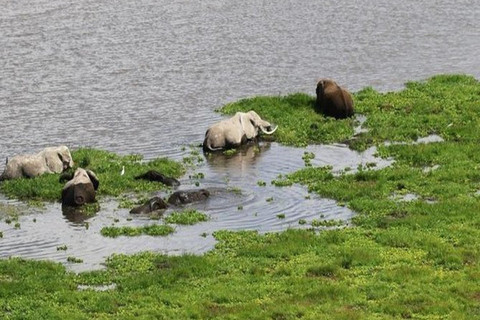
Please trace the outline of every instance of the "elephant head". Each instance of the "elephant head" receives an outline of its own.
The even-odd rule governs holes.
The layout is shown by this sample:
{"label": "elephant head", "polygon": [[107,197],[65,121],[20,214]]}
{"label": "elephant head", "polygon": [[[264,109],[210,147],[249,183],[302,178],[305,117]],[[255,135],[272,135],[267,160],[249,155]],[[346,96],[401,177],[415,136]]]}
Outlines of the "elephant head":
{"label": "elephant head", "polygon": [[242,124],[243,131],[246,136],[248,140],[250,140],[258,136],[259,130],[264,133],[269,135],[274,133],[278,126],[273,129],[270,123],[260,118],[260,116],[253,110],[246,113],[239,112],[235,115],[239,115],[241,126]]}
{"label": "elephant head", "polygon": [[259,134],[261,132],[265,134],[273,134],[279,126],[272,128],[272,125],[268,122],[264,120],[254,111],[250,111],[246,113],[238,112],[232,117],[221,121],[209,127],[205,135],[203,145],[204,151],[214,151],[237,147],[247,142],[247,141],[255,139]]}
{"label": "elephant head", "polygon": [[78,168],[75,172],[72,179],[65,184],[62,191],[62,205],[71,206],[78,206],[82,205],[86,203],[91,203],[95,201],[95,197],[96,191],[99,186],[99,181],[94,172],[82,168]]}
{"label": "elephant head", "polygon": [[145,214],[160,210],[166,209],[169,205],[160,197],[153,197],[146,202],[142,205],[134,208],[130,211],[130,213],[135,214]]}
{"label": "elephant head", "polygon": [[63,146],[51,147],[46,148],[39,153],[45,160],[47,166],[51,172],[60,173],[72,167],[73,167],[74,163],[70,152],[67,146],[61,145]]}

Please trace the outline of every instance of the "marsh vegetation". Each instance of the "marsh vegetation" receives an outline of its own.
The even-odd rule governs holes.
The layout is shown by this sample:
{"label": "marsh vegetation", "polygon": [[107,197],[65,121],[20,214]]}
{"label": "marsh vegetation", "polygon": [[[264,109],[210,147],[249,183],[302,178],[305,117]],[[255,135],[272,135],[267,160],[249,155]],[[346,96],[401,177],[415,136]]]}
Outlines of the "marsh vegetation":
{"label": "marsh vegetation", "polygon": [[[294,184],[304,184],[311,193],[337,200],[357,213],[349,227],[334,228],[340,223],[312,223],[333,228],[326,230],[308,229],[262,234],[252,231],[216,231],[214,236],[218,242],[214,250],[202,255],[169,256],[148,252],[131,255],[114,255],[108,258],[105,270],[75,274],[67,271],[63,265],[48,262],[30,261],[14,258],[0,261],[0,310],[5,317],[14,319],[99,318],[106,319],[127,318],[185,319],[189,318],[294,319],[388,319],[407,318],[430,319],[476,319],[480,311],[480,214],[480,154],[478,150],[480,135],[480,83],[472,77],[461,75],[439,75],[425,81],[408,83],[403,91],[380,93],[369,87],[353,94],[357,112],[367,117],[361,133],[354,135],[356,119],[334,120],[317,115],[312,108],[313,97],[300,93],[279,97],[255,97],[227,105],[220,111],[228,114],[252,109],[280,127],[274,135],[277,142],[301,147],[313,143],[346,142],[359,151],[375,144],[381,157],[393,157],[396,161],[389,167],[380,169],[373,166],[365,166],[333,174],[331,167],[308,166],[296,172],[285,172],[273,183],[281,188]],[[120,158],[124,160],[98,163],[99,178],[110,168],[118,172],[125,166],[126,174],[141,174],[136,159]],[[40,197],[34,187],[23,187],[17,198],[57,199],[57,191],[45,190]],[[123,185],[106,187],[105,194],[118,195],[127,189],[148,190],[150,181],[131,186],[125,181]],[[432,134],[440,136],[444,141],[426,144],[412,142]],[[79,286],[111,286],[108,291],[78,290]],[[412,201],[400,201],[394,195],[416,194]],[[3,192],[13,196],[14,183],[2,186]],[[183,174],[181,167],[172,166],[171,176]],[[46,176],[46,182],[57,188],[58,181]],[[84,155],[85,163],[94,164],[95,158]],[[306,153],[304,161],[310,162],[312,156]]]}

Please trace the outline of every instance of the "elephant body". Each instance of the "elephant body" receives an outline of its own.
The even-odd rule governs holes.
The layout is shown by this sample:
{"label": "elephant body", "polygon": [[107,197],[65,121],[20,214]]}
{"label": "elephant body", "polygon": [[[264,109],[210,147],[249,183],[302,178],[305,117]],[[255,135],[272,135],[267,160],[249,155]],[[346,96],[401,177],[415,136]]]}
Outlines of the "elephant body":
{"label": "elephant body", "polygon": [[176,179],[171,177],[167,177],[157,171],[153,170],[150,170],[145,173],[141,175],[135,177],[135,179],[142,179],[150,181],[157,181],[162,183],[168,186],[175,187],[179,186],[180,182]]}
{"label": "elephant body", "polygon": [[169,198],[167,202],[170,204],[175,205],[182,205],[194,202],[203,201],[207,199],[210,195],[209,191],[205,189],[201,189],[197,190],[189,190],[177,191],[173,193],[172,194]]}
{"label": "elephant body", "polygon": [[18,155],[7,161],[5,169],[0,177],[0,181],[5,180],[23,178],[21,177],[32,178],[47,173],[60,173],[73,166],[73,161],[68,147],[64,146],[60,146],[56,147],[49,147],[44,149],[36,154],[30,155]]}
{"label": "elephant body", "polygon": [[80,206],[87,203],[91,203],[95,201],[96,190],[98,189],[99,183],[98,179],[93,171],[78,168],[75,172],[73,178],[66,183],[62,191],[62,205],[69,206]]}
{"label": "elephant body", "polygon": [[328,116],[338,119],[344,119],[353,116],[354,110],[353,100],[351,94],[345,89],[339,86],[335,81],[328,79],[321,79],[317,84],[316,93],[317,97],[315,107],[316,111]]}
{"label": "elephant body", "polygon": [[203,146],[204,151],[214,151],[235,148],[245,143],[250,140],[255,139],[261,131],[266,134],[273,134],[276,128],[272,129],[271,123],[261,119],[259,115],[254,111],[250,111],[246,113],[242,112],[237,112],[233,117],[221,121],[209,127],[205,135]]}

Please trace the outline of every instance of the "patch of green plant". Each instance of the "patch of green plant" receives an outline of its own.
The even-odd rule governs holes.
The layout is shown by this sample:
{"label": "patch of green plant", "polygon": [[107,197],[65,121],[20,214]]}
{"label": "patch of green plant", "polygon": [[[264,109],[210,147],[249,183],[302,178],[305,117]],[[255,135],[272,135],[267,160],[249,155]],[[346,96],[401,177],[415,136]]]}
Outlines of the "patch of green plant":
{"label": "patch of green plant", "polygon": [[[108,196],[118,196],[128,192],[132,192],[136,193],[153,191],[169,188],[160,183],[143,180],[136,180],[133,178],[150,170],[155,170],[167,176],[177,178],[185,173],[185,168],[181,163],[165,158],[159,158],[143,163],[141,155],[130,155],[122,156],[102,150],[87,148],[80,148],[71,152],[75,165],[74,169],[78,167],[93,170],[101,183],[97,191],[97,197]],[[0,184],[0,190],[10,198],[32,201],[32,200],[43,201],[59,201],[61,198],[61,193],[64,183],[59,183],[59,175],[55,174],[47,174],[31,179],[18,179],[5,181]],[[125,168],[125,174],[121,175],[122,168]]]}
{"label": "patch of green plant", "polygon": [[319,220],[315,219],[310,222],[312,227],[332,227],[341,226],[345,223],[341,220]]}
{"label": "patch of green plant", "polygon": [[113,226],[109,227],[104,227],[101,229],[101,233],[103,236],[115,238],[121,236],[138,236],[142,235],[159,236],[166,236],[174,232],[175,230],[173,227],[165,224],[152,224],[147,226],[135,227],[125,226],[121,227],[117,227]]}
{"label": "patch of green plant", "polygon": [[83,260],[82,259],[71,256],[67,257],[67,262],[74,263],[83,263]]}
{"label": "patch of green plant", "polygon": [[208,216],[204,213],[198,211],[194,209],[191,209],[180,212],[173,212],[165,218],[165,222],[167,223],[185,225],[191,225],[208,220]]}

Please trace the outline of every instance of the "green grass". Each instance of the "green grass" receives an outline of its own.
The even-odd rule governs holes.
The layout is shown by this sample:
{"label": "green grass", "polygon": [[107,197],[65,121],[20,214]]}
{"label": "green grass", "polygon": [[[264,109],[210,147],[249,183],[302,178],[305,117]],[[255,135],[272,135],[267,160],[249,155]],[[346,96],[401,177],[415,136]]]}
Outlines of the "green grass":
{"label": "green grass", "polygon": [[132,227],[128,226],[118,227],[112,226],[108,227],[104,227],[101,229],[101,233],[103,236],[115,238],[121,236],[131,236],[129,237],[136,236],[144,235],[157,236],[165,236],[173,233],[175,230],[173,227],[165,224],[154,224],[150,225],[136,227]]}
{"label": "green grass", "polygon": [[[62,265],[48,262],[27,261],[13,258],[0,261],[0,314],[7,319],[248,319],[480,319],[480,195],[480,165],[478,113],[480,109],[480,84],[474,78],[458,75],[443,75],[421,82],[409,83],[404,91],[382,94],[366,89],[354,94],[358,110],[366,115],[369,132],[358,138],[358,146],[379,144],[379,154],[396,159],[392,166],[380,170],[367,166],[338,175],[333,174],[330,167],[308,167],[293,173],[285,173],[273,183],[280,188],[298,183],[305,185],[311,192],[341,203],[358,213],[352,220],[353,227],[320,231],[313,229],[264,234],[248,231],[218,231],[213,234],[218,242],[214,250],[201,256],[167,256],[150,252],[145,252],[130,256],[113,254],[107,261],[107,270],[76,274],[67,272]],[[381,145],[384,140],[410,141],[434,132],[442,136],[446,142],[426,144]],[[77,285],[107,285],[115,283],[117,287],[107,292],[79,291]],[[417,194],[415,201],[397,201],[393,194]],[[262,106],[263,116],[277,114],[276,106]],[[350,125],[347,120],[332,123],[339,128]],[[300,106],[299,115],[308,111]],[[435,165],[437,170],[424,170]]]}
{"label": "green grass", "polygon": [[[134,177],[143,173],[149,170],[156,170],[168,176],[177,178],[185,173],[185,169],[183,165],[167,158],[160,158],[147,162],[141,162],[142,157],[138,155],[132,155],[122,156],[106,151],[88,148],[81,148],[76,150],[72,150],[72,157],[75,163],[75,168],[80,167],[92,170],[97,176],[100,182],[99,188],[97,191],[97,197],[108,196],[118,196],[128,192],[134,192],[138,193],[142,192],[153,191],[166,188],[163,184],[144,180],[135,180]],[[61,193],[64,183],[59,183],[59,175],[55,174],[48,174],[32,179],[20,179],[4,181],[0,185],[0,190],[10,198],[14,198],[29,201],[59,201],[61,198]],[[125,167],[125,175],[119,175],[123,167]]]}
{"label": "green grass", "polygon": [[167,223],[185,225],[191,225],[208,220],[208,216],[206,214],[193,209],[189,209],[181,212],[173,212],[165,218],[165,222]]}

